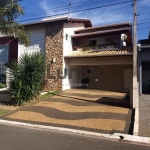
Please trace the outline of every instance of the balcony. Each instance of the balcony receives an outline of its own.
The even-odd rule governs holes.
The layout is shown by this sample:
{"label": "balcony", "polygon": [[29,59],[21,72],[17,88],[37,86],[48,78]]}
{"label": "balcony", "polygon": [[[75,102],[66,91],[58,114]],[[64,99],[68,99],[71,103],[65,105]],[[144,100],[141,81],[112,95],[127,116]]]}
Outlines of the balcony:
{"label": "balcony", "polygon": [[107,44],[95,45],[91,45],[79,46],[75,46],[73,47],[73,51],[94,51],[107,50],[111,50],[109,49],[114,50],[119,49],[120,45],[117,43],[113,43],[111,44]]}

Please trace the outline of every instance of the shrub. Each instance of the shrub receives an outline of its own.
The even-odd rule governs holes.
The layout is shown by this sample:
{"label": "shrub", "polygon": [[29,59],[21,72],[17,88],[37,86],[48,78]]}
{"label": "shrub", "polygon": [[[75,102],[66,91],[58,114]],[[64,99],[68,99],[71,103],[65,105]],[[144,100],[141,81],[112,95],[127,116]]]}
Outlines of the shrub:
{"label": "shrub", "polygon": [[19,63],[15,60],[13,60],[10,66],[11,72],[14,78],[11,80],[10,85],[10,92],[12,93],[12,97],[14,105],[22,105],[23,103],[33,99],[37,97],[42,89],[42,84],[44,79],[45,71],[45,59],[43,55],[41,53],[37,52],[29,55],[27,54],[22,55],[19,61]]}
{"label": "shrub", "polygon": [[6,84],[0,83],[0,90],[2,88],[6,88]]}

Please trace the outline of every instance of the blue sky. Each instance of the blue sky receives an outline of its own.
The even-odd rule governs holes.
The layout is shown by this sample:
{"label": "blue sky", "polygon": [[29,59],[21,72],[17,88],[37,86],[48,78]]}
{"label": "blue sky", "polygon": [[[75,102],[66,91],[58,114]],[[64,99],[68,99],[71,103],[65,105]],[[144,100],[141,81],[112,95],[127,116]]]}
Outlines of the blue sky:
{"label": "blue sky", "polygon": [[[20,2],[20,6],[24,7],[25,15],[19,18],[20,23],[26,22],[22,20],[27,20],[27,22],[33,22],[41,20],[41,18],[46,18],[47,16],[51,16],[55,15],[68,13],[68,4],[71,3],[71,5],[69,8],[69,12],[77,11],[90,8],[94,8],[99,6],[103,6],[117,3],[131,1],[129,0],[30,0],[30,3],[28,0],[24,0]],[[97,26],[121,22],[133,21],[133,7],[131,6],[133,3],[132,1],[130,2],[118,5],[114,5],[107,7],[100,8],[83,11],[72,13],[69,14],[70,17],[87,18],[91,20],[93,25],[93,26]],[[138,39],[147,39],[150,28],[150,0],[137,0],[137,12],[139,16],[138,17]]]}

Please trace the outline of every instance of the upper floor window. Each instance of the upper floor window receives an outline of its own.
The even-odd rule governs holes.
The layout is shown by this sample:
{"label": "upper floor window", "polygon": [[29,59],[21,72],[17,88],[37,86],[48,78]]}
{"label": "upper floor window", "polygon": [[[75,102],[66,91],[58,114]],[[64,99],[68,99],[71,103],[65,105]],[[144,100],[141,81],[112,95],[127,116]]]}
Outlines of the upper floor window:
{"label": "upper floor window", "polygon": [[30,45],[25,49],[29,49],[33,50],[37,49],[41,50],[43,47],[43,37],[40,33],[39,35],[34,35],[28,36],[30,40]]}

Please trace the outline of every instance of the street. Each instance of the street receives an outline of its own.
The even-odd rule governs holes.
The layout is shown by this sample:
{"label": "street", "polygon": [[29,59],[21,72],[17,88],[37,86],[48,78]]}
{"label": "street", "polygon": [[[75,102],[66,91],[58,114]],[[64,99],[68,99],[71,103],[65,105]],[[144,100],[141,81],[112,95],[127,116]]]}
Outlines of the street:
{"label": "street", "polygon": [[13,126],[3,125],[0,124],[0,150],[113,150],[136,150],[146,150],[150,149],[150,147],[149,147],[142,145],[138,145],[127,143],[123,143],[115,141],[106,140],[98,138],[82,136],[58,132],[50,131],[39,130]]}

